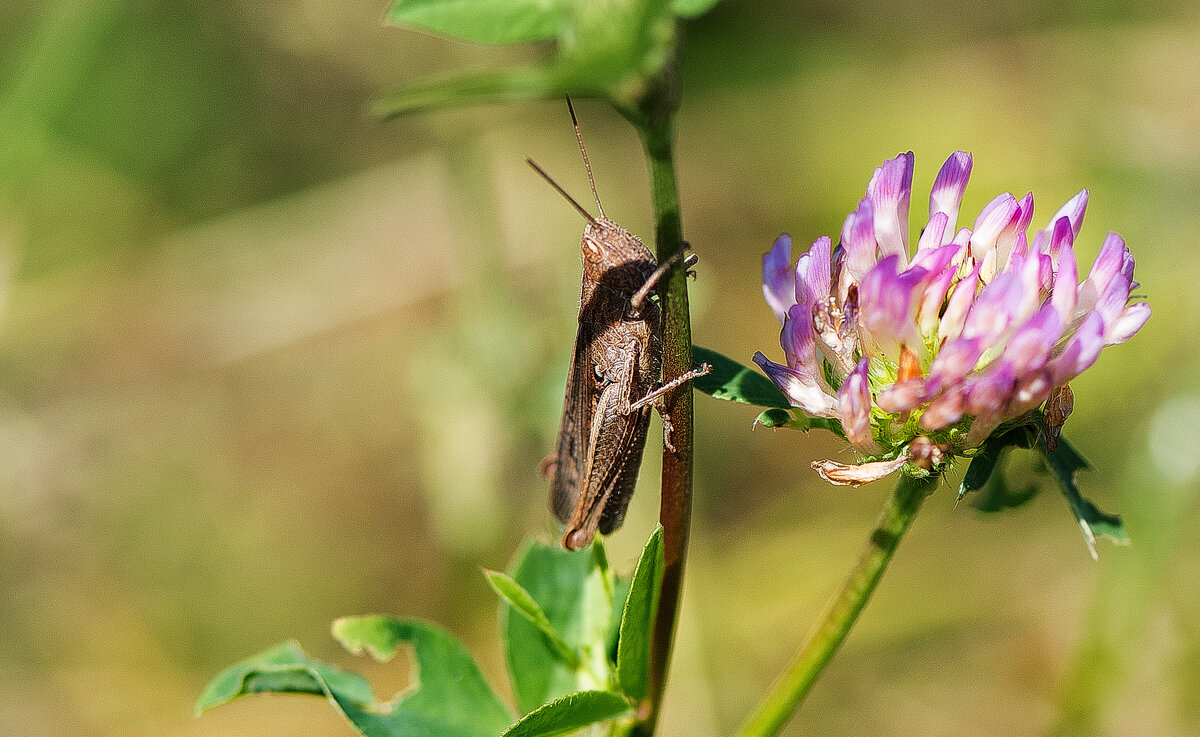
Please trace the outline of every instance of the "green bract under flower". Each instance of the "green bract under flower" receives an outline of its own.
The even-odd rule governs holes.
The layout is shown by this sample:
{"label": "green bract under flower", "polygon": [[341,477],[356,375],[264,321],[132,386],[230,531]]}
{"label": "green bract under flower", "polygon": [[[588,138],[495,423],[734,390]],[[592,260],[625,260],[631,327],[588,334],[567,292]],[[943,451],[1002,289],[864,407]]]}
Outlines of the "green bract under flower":
{"label": "green bract under flower", "polygon": [[781,341],[786,363],[774,363],[759,352],[754,359],[794,406],[812,416],[833,419],[865,463],[856,466],[821,460],[813,466],[831,482],[856,485],[874,480],[907,465],[911,473],[925,473],[978,446],[1002,426],[1023,420],[1043,405],[1049,433],[1055,437],[1071,406],[1068,382],[1092,365],[1103,347],[1127,341],[1147,321],[1151,310],[1145,302],[1129,304],[1135,262],[1120,236],[1109,232],[1087,278],[1079,280],[1074,248],[1089,196],[1083,189],[1031,236],[1033,196],[1000,195],[985,207],[970,228],[956,229],[959,209],[972,166],[971,155],[957,151],[942,166],[931,191],[929,219],[911,256],[907,236],[914,155],[910,152],[884,162],[871,179],[865,197],[846,220],[836,249],[829,237],[819,237],[792,267],[790,236],[780,236],[763,260],[763,293],[782,324]]}

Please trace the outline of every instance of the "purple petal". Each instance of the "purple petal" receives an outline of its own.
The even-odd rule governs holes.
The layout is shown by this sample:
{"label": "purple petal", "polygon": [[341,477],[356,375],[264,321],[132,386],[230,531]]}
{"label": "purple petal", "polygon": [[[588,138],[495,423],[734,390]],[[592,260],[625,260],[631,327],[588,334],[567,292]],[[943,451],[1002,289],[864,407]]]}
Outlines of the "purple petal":
{"label": "purple petal", "polygon": [[945,243],[944,237],[947,230],[948,222],[946,213],[938,212],[931,216],[919,239],[917,249],[918,254],[927,250],[937,248]]}
{"label": "purple petal", "polygon": [[1044,367],[1052,351],[1062,334],[1063,323],[1052,303],[1047,302],[1038,312],[1016,331],[1004,349],[1002,361],[1009,365],[1016,376],[1020,377]]}
{"label": "purple petal", "polygon": [[783,322],[791,305],[795,304],[796,285],[794,272],[791,267],[791,237],[787,234],[782,234],[775,240],[771,250],[764,255],[762,260],[763,280],[763,291],[766,301],[781,322]]}
{"label": "purple petal", "polygon": [[1129,286],[1123,279],[1117,278],[1112,281],[1104,292],[1097,298],[1094,310],[1101,314],[1106,327],[1106,344],[1108,344],[1108,335],[1112,332],[1125,308],[1129,298]]}
{"label": "purple petal", "polygon": [[896,255],[900,257],[902,266],[907,262],[908,219],[913,171],[913,154],[911,151],[884,162],[875,172],[867,188],[867,196],[873,204],[875,234],[879,244],[880,251],[883,256]]}
{"label": "purple petal", "polygon": [[1086,210],[1089,194],[1089,190],[1083,189],[1059,209],[1050,220],[1046,230],[1050,231],[1061,217],[1068,218],[1074,237],[1078,236]]}
{"label": "purple petal", "polygon": [[876,405],[886,412],[897,413],[913,410],[928,401],[932,394],[933,384],[923,379],[908,379],[889,386],[876,397]]}
{"label": "purple petal", "polygon": [[970,176],[972,165],[972,156],[968,153],[956,151],[947,160],[940,169],[932,187],[930,199],[930,217],[931,221],[936,213],[945,213],[947,220],[947,232],[954,232],[962,198]]}
{"label": "purple petal", "polygon": [[1044,369],[1028,375],[1018,380],[1012,400],[1009,406],[1005,419],[1015,419],[1045,402],[1054,386],[1052,375],[1050,371]]}
{"label": "purple petal", "polygon": [[[998,196],[986,206],[976,220],[971,238],[971,253],[977,261],[982,261],[987,252],[994,248],[997,238],[1002,231],[1007,228],[1017,215],[1019,210],[1018,202],[1013,195],[1006,193]],[[984,273],[985,280],[992,275]],[[998,269],[1003,264],[997,264]]]}
{"label": "purple petal", "polygon": [[865,198],[860,201],[856,210],[847,216],[841,234],[841,245],[845,252],[844,269],[850,281],[857,282],[877,263],[877,243],[875,233],[873,208],[870,200]]}
{"label": "purple petal", "polygon": [[979,266],[977,265],[969,274],[958,282],[948,302],[947,307],[939,325],[939,340],[943,341],[957,337],[961,334],[968,315],[975,301],[978,282]]}
{"label": "purple petal", "polygon": [[1047,247],[1045,252],[1049,254],[1051,258],[1057,260],[1062,249],[1073,245],[1075,236],[1068,218],[1065,216],[1058,219],[1050,228],[1050,234]]}
{"label": "purple petal", "polygon": [[1070,243],[1064,243],[1058,255],[1058,269],[1055,277],[1051,300],[1064,324],[1070,324],[1073,318],[1073,313],[1077,304],[1078,276],[1076,259],[1073,248]]}
{"label": "purple petal", "polygon": [[1113,345],[1125,342],[1138,332],[1151,315],[1151,307],[1146,303],[1135,303],[1126,307],[1114,325],[1108,329],[1105,338],[1105,345]]}
{"label": "purple petal", "polygon": [[946,342],[939,351],[930,368],[929,379],[934,386],[938,387],[956,383],[973,372],[986,347],[985,342],[979,337],[961,337]]}
{"label": "purple petal", "polygon": [[827,236],[822,236],[815,241],[807,252],[798,259],[795,278],[795,299],[798,304],[811,305],[829,298],[831,273],[831,239]]}
{"label": "purple petal", "polygon": [[812,377],[819,376],[819,367],[814,349],[815,339],[812,326],[811,309],[808,305],[795,304],[790,309],[781,332],[780,341],[790,366],[803,371]]}
{"label": "purple petal", "polygon": [[859,451],[868,455],[879,454],[880,449],[873,439],[871,433],[871,397],[868,380],[869,359],[863,357],[852,372],[846,376],[838,393],[838,399],[841,409],[841,419],[843,430],[848,441]]}
{"label": "purple petal", "polygon": [[962,402],[963,398],[960,387],[955,386],[948,389],[932,401],[923,412],[918,423],[919,427],[928,431],[939,430],[956,422],[962,417],[963,411]]}
{"label": "purple petal", "polygon": [[1092,311],[1080,326],[1063,345],[1061,352],[1049,361],[1047,365],[1053,377],[1053,383],[1057,386],[1067,383],[1092,365],[1098,357],[1104,343],[1104,323],[1099,313]]}
{"label": "purple petal", "polygon": [[994,369],[978,377],[965,392],[964,407],[968,413],[974,416],[970,429],[964,439],[964,444],[968,446],[976,446],[983,443],[991,433],[1005,418],[1014,393],[1016,379],[1010,368],[1005,365],[999,365]]}
{"label": "purple petal", "polygon": [[839,416],[837,400],[818,386],[811,376],[791,368],[770,361],[760,353],[755,353],[754,360],[772,381],[784,394],[792,405],[800,408],[808,414],[813,416],[835,418]]}
{"label": "purple petal", "polygon": [[1094,263],[1087,279],[1093,286],[1097,294],[1105,292],[1110,283],[1122,273],[1127,249],[1123,240],[1118,234],[1110,232],[1106,238]]}
{"label": "purple petal", "polygon": [[916,254],[910,264],[909,269],[919,267],[931,273],[939,273],[956,260],[964,248],[956,244],[950,244],[920,251]]}
{"label": "purple petal", "polygon": [[919,267],[896,273],[902,259],[894,254],[885,258],[862,279],[859,288],[860,319],[872,338],[878,343],[883,354],[897,361],[900,343],[916,347],[923,342],[917,332],[914,317],[915,300],[921,295],[916,288],[927,275],[926,271]]}
{"label": "purple petal", "polygon": [[1019,237],[1023,237],[1032,219],[1034,206],[1032,191],[1017,202],[1017,210],[1011,221],[1001,230],[996,239],[997,261],[999,268],[1004,268],[1015,249]]}
{"label": "purple petal", "polygon": [[924,335],[930,334],[937,324],[942,306],[945,302],[957,271],[957,267],[951,265],[944,268],[940,274],[929,282],[925,289],[918,311],[918,324],[920,332]]}
{"label": "purple petal", "polygon": [[1025,299],[1025,288],[1019,275],[1007,272],[1001,274],[983,289],[969,313],[962,333],[964,337],[982,337],[989,345],[999,338],[1018,317],[1018,313]]}
{"label": "purple petal", "polygon": [[1011,399],[1016,379],[1011,367],[1005,364],[997,364],[985,373],[975,375],[969,385],[964,390],[964,409],[967,413],[979,416],[993,415],[1004,411]]}

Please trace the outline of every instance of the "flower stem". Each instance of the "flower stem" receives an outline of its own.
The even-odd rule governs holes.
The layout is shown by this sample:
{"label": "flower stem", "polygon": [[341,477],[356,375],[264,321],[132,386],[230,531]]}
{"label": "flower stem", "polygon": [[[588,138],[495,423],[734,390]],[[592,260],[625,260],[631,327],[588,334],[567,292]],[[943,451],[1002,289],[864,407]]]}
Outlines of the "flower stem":
{"label": "flower stem", "polygon": [[[664,449],[662,461],[660,521],[664,531],[664,573],[651,643],[647,695],[637,709],[637,720],[630,733],[636,737],[652,737],[657,726],[679,612],[683,576],[690,533],[693,467],[693,397],[690,383],[686,383],[664,396],[663,414],[670,419],[672,452]],[[620,111],[635,125],[641,137],[650,173],[655,223],[655,238],[658,262],[662,263],[684,249],[679,201],[673,155],[674,113],[679,103],[674,61],[666,66],[663,75],[652,81],[649,89],[636,108],[624,108]],[[669,381],[692,369],[692,344],[685,268],[675,268],[660,285],[663,314],[663,382]]]}
{"label": "flower stem", "polygon": [[940,477],[935,475],[922,479],[903,476],[887,502],[860,558],[845,580],[839,592],[829,604],[805,643],[756,710],[737,733],[737,737],[768,737],[779,732],[805,697],[845,638],[875,589],[902,538],[926,497],[936,488]]}

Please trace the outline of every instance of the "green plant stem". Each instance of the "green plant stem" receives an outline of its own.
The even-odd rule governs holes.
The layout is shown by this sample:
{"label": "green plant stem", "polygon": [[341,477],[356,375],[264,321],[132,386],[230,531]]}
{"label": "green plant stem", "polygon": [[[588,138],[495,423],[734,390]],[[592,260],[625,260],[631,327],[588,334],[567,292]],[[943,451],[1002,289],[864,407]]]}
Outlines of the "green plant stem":
{"label": "green plant stem", "polygon": [[[664,571],[651,645],[647,695],[638,708],[637,721],[630,732],[637,737],[651,737],[656,729],[676,630],[690,530],[693,470],[693,396],[690,382],[665,396],[663,413],[670,418],[672,451],[664,449],[662,460],[660,520],[664,533]],[[647,158],[652,188],[657,259],[661,263],[684,250],[679,202],[673,156],[674,114],[678,101],[672,63],[668,65],[668,73],[654,82],[637,110],[621,110],[639,131]],[[677,267],[659,287],[663,308],[663,381],[668,381],[692,369],[691,336],[686,269]]]}
{"label": "green plant stem", "polygon": [[805,643],[756,710],[737,733],[737,737],[768,737],[779,732],[805,697],[845,638],[875,589],[902,538],[925,499],[937,486],[940,477],[935,475],[922,479],[902,477],[886,504],[860,558],[845,580],[839,592],[829,604]]}

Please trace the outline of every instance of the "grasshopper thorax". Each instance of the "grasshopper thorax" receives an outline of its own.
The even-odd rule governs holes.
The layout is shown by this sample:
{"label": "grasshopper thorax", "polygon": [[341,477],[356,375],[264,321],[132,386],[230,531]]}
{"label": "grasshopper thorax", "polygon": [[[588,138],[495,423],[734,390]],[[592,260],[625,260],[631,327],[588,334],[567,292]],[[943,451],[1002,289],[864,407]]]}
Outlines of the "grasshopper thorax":
{"label": "grasshopper thorax", "polygon": [[655,267],[654,257],[640,239],[613,221],[601,216],[586,224],[581,241],[581,258],[584,272],[588,278],[597,283],[604,283],[611,288],[629,294],[640,288]]}

